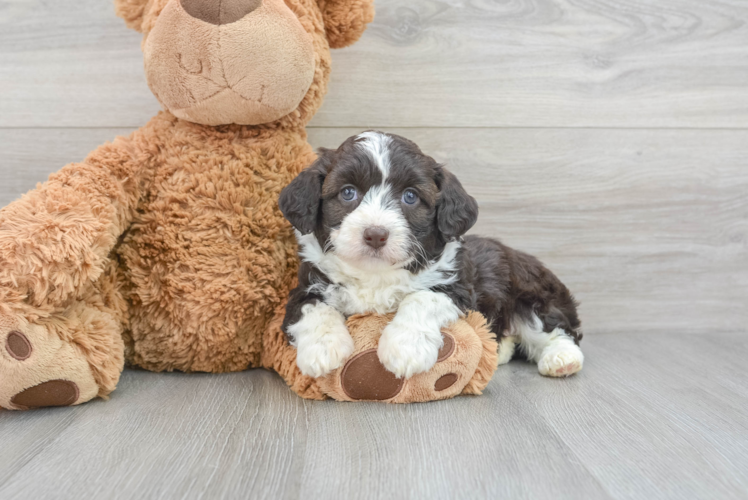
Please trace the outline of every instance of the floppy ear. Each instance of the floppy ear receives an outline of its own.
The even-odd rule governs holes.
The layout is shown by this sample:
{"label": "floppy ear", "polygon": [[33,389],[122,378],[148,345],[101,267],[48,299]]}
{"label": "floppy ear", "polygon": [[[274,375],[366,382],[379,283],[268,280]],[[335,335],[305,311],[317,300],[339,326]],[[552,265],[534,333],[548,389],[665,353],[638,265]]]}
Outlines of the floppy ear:
{"label": "floppy ear", "polygon": [[279,207],[285,218],[299,231],[304,235],[314,231],[321,201],[322,186],[334,151],[320,148],[318,159],[311,165],[305,169],[287,186],[281,192],[279,199]]}
{"label": "floppy ear", "polygon": [[318,4],[322,13],[328,42],[331,48],[342,48],[352,44],[360,38],[366,27],[374,18],[374,11],[373,0],[318,0]]}
{"label": "floppy ear", "polygon": [[449,240],[460,237],[466,233],[475,223],[478,217],[478,205],[475,199],[467,193],[457,178],[445,168],[441,168],[441,173],[439,186],[440,190],[439,199],[437,205],[437,223],[439,231]]}
{"label": "floppy ear", "polygon": [[149,0],[115,0],[115,13],[124,20],[128,28],[134,29],[139,32],[142,32],[142,23],[146,6]]}

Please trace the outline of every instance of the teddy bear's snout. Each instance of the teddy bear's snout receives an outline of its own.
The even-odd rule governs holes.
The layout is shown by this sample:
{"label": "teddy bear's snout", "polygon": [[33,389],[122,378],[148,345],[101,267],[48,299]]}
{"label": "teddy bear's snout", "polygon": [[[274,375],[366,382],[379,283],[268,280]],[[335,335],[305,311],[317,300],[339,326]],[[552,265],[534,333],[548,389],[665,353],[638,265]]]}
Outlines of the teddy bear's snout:
{"label": "teddy bear's snout", "polygon": [[229,24],[238,21],[258,8],[261,4],[263,0],[180,0],[183,9],[192,17],[217,26]]}
{"label": "teddy bear's snout", "polygon": [[232,123],[250,125],[272,122],[288,114],[298,107],[313,82],[316,64],[312,35],[306,31],[295,13],[281,0],[169,0],[144,42],[145,67],[148,84],[163,106],[178,118],[212,126]]}

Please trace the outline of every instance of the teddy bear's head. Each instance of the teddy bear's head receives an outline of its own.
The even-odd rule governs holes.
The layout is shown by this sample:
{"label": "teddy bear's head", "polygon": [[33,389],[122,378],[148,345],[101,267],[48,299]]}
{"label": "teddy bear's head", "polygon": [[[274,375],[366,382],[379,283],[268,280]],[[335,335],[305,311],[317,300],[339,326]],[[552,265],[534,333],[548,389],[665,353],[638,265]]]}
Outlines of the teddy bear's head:
{"label": "teddy bear's head", "polygon": [[329,49],[347,46],[356,41],[373,17],[373,0],[115,0],[117,14],[131,27],[145,34],[142,42],[147,83],[163,107],[179,118],[206,125],[242,124],[255,125],[276,122],[283,124],[305,124],[319,108],[326,90],[330,67]]}

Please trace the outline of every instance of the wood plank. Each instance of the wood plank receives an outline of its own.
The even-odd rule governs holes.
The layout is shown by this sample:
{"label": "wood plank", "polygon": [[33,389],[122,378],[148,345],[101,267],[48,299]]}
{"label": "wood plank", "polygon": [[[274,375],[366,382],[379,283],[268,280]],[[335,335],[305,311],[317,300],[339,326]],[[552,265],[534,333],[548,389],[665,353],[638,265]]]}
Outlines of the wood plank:
{"label": "wood plank", "polygon": [[[548,426],[521,391],[504,388],[497,379],[483,397],[466,397],[425,404],[386,406],[377,403],[335,404],[315,404],[310,407],[310,422],[300,492],[300,498],[400,498],[459,499],[514,498],[541,499],[545,498],[594,499],[612,498],[587,472],[554,432],[549,432]],[[536,368],[524,363],[519,369],[532,372],[539,378]]]}
{"label": "wood plank", "polygon": [[657,334],[591,335],[582,343],[586,354],[585,369],[579,375],[563,380],[539,377],[535,367],[519,360],[499,368],[484,395],[425,404],[393,405],[302,401],[292,394],[276,375],[259,370],[227,375],[156,374],[127,370],[113,398],[77,407],[23,412],[0,412],[5,457],[25,457],[18,466],[8,459],[0,463],[0,496],[4,498],[323,498],[528,498],[539,499],[616,498],[744,498],[748,490],[748,400],[745,396],[748,376],[741,368],[748,351],[748,337],[743,333],[702,333],[691,335],[676,331]]}
{"label": "wood plank", "polygon": [[[748,431],[746,381],[738,373],[748,352],[748,337],[743,333],[714,334],[710,332],[692,335],[673,332],[658,335],[634,334],[591,337],[585,345],[587,378],[575,378],[549,389],[554,381],[537,377],[523,370],[508,375],[508,384],[522,391],[539,414],[543,416],[579,461],[615,497],[621,499],[659,498],[705,498],[742,499],[748,495]],[[743,360],[735,364],[722,361],[728,353]]]}
{"label": "wood plank", "polygon": [[[277,376],[260,370],[229,375],[154,374],[128,371],[110,402],[96,402],[79,408],[41,410],[48,421],[77,411],[77,421],[0,485],[0,496],[11,498],[43,497],[68,498],[199,498],[204,495],[213,498],[381,498],[406,494],[420,498],[483,498],[492,496],[532,498],[610,498],[575,460],[519,392],[423,405],[393,406],[302,401],[290,392]],[[0,418],[21,427],[31,413],[2,412]],[[523,422],[522,430],[496,422]],[[536,466],[544,471],[544,481],[537,481]],[[54,479],[46,481],[29,481],[33,476]]]}
{"label": "wood plank", "polygon": [[[318,126],[523,127],[748,127],[748,6],[739,0],[662,0],[657,2],[621,1],[518,0],[511,2],[467,2],[448,0],[413,0],[405,4],[396,0],[377,0],[378,16],[359,44],[333,53],[334,71],[328,99],[312,125]],[[0,14],[0,127],[65,126],[130,127],[141,125],[159,109],[144,81],[138,33],[128,31],[114,15],[111,2],[95,0],[6,0]]]}
{"label": "wood plank", "polygon": [[0,489],[15,474],[31,463],[41,451],[52,444],[64,430],[74,423],[86,411],[80,407],[61,412],[51,418],[45,411],[29,413],[26,417],[14,418],[10,412],[0,408],[0,426],[2,430],[2,445],[6,453],[0,454]]}
{"label": "wood plank", "polygon": [[[139,371],[126,371],[118,389],[107,403],[99,400],[77,408],[51,409],[22,413],[3,411],[0,418],[11,427],[32,426],[35,419],[43,419],[47,426],[74,413],[75,421],[0,485],[0,497],[9,498],[285,498],[297,496],[302,455],[307,429],[307,403],[293,394],[275,374],[259,371],[224,375],[194,374],[155,374]],[[10,447],[3,450],[10,456],[25,449]],[[44,482],[30,478],[48,478]]]}
{"label": "wood plank", "polygon": [[[582,302],[581,311],[585,332],[746,331],[748,316],[748,198],[748,172],[745,168],[748,145],[743,131],[518,129],[473,130],[391,129],[413,139],[438,160],[447,164],[479,201],[482,213],[474,233],[501,238],[505,243],[538,256],[562,278]],[[6,154],[0,174],[0,207],[69,161],[79,160],[98,144],[128,130],[0,130],[0,147]],[[334,147],[360,129],[310,129],[310,142],[316,146]]]}

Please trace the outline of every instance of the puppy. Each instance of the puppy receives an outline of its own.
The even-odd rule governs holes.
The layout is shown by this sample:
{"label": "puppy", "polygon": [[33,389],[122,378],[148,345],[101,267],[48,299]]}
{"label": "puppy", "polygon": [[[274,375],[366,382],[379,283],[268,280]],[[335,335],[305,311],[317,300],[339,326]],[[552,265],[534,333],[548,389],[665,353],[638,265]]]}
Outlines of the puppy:
{"label": "puppy", "polygon": [[526,358],[537,363],[541,375],[566,376],[581,370],[584,357],[578,345],[582,336],[574,298],[560,280],[533,257],[510,248],[493,239],[463,235],[475,224],[479,206],[452,173],[423,153],[416,144],[400,136],[371,131],[349,138],[336,150],[320,149],[318,160],[299,175],[280,195],[279,208],[296,230],[301,260],[298,287],[291,292],[282,328],[297,350],[297,363],[302,373],[318,378],[341,366],[354,350],[354,343],[345,325],[346,317],[358,313],[395,313],[394,318],[383,331],[378,346],[378,357],[385,367],[399,377],[407,378],[430,369],[436,362],[442,342],[441,328],[455,321],[468,310],[479,310],[488,320],[500,343],[500,363],[511,360],[517,343]]}

